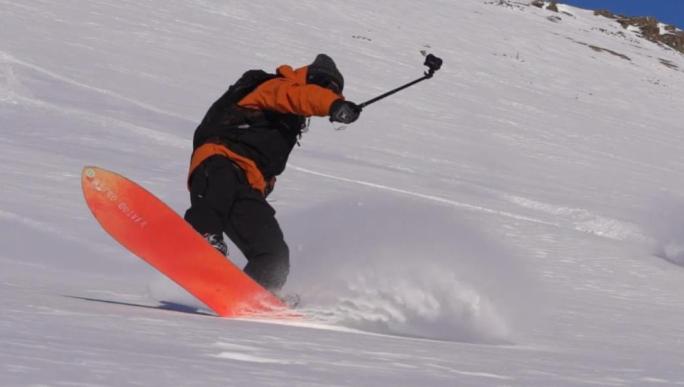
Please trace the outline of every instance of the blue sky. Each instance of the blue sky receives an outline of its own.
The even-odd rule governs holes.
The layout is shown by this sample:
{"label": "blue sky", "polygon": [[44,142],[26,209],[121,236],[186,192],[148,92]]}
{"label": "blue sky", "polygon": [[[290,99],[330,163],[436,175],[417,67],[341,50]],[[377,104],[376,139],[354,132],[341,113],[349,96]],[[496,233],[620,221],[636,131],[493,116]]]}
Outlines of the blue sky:
{"label": "blue sky", "polygon": [[560,0],[557,2],[589,9],[607,9],[619,14],[623,14],[629,16],[654,16],[659,20],[665,23],[674,25],[684,30],[684,0]]}

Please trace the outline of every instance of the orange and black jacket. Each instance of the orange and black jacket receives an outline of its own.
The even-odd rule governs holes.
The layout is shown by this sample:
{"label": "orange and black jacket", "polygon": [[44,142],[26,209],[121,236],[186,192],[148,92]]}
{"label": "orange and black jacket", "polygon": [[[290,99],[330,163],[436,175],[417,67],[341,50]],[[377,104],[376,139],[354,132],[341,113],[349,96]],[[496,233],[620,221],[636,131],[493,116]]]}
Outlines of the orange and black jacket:
{"label": "orange and black jacket", "polygon": [[[306,124],[306,118],[312,116],[328,116],[332,103],[343,97],[326,88],[306,83],[308,67],[303,67],[295,70],[286,64],[277,68],[277,74],[268,74],[259,70],[250,70],[218,100],[212,106],[195,132],[193,143],[194,149],[190,169],[190,175],[204,161],[210,157],[220,155],[230,158],[244,171],[251,186],[265,194],[269,189],[269,183],[284,170],[289,156]],[[244,96],[240,95],[240,82],[251,76],[259,85]]]}

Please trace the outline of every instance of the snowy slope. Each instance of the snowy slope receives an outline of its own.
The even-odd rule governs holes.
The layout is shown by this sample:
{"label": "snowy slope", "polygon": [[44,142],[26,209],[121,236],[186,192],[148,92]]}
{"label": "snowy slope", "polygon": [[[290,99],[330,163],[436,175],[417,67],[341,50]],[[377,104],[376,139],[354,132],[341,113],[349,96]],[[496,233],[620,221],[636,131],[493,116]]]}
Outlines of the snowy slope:
{"label": "snowy slope", "polygon": [[[684,57],[588,11],[563,6],[559,14],[511,1],[475,0],[418,2],[406,0],[364,2],[171,0],[121,1],[0,1],[0,239],[0,385],[369,386],[464,385],[471,386],[684,385],[684,271],[676,263],[684,263],[684,112]],[[288,291],[300,293],[313,322],[301,324],[227,320],[201,314],[201,305],[115,243],[99,227],[82,201],[79,176],[83,165],[100,165],[136,180],[182,213],[188,204],[185,182],[193,129],[213,100],[246,69],[309,64],[318,52],[330,53],[346,76],[346,97],[358,103],[422,75],[421,49],[442,56],[446,64],[434,78],[367,108],[358,122],[339,132],[324,119],[314,119],[271,198],[294,255]],[[245,260],[232,248],[237,264]]]}

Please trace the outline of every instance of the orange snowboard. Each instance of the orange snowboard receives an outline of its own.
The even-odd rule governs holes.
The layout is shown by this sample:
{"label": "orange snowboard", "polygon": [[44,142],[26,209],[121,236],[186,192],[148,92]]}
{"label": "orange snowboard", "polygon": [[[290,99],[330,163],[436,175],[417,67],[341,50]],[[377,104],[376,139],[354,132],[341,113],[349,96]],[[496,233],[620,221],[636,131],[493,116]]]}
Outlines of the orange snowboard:
{"label": "orange snowboard", "polygon": [[82,174],[82,187],[85,199],[94,216],[105,230],[124,247],[150,264],[204,303],[220,317],[242,317],[284,312],[287,308],[278,298],[255,282],[236,266],[212,247],[183,219],[164,203],[140,186],[120,175],[97,167],[85,167]]}

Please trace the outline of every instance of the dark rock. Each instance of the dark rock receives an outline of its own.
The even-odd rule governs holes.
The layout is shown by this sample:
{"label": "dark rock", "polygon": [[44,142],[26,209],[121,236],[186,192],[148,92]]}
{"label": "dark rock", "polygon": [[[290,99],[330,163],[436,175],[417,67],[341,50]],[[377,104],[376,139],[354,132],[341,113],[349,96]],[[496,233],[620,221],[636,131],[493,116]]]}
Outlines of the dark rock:
{"label": "dark rock", "polygon": [[547,5],[546,9],[554,12],[559,12],[557,5],[557,1],[553,0],[552,0],[548,6]]}
{"label": "dark rock", "polygon": [[595,11],[594,14],[616,19],[617,22],[621,24],[623,28],[635,27],[639,29],[643,37],[650,41],[670,47],[684,54],[684,31],[679,30],[673,26],[668,25],[664,27],[665,33],[661,34],[660,22],[655,17],[629,17],[621,15],[615,15],[608,11]]}
{"label": "dark rock", "polygon": [[665,59],[659,58],[660,62],[667,67],[672,69],[677,70],[679,69],[677,65],[670,61]]}
{"label": "dark rock", "polygon": [[594,15],[599,16],[601,16],[612,19],[616,19],[616,15],[611,12],[608,10],[595,10],[594,13]]}
{"label": "dark rock", "polygon": [[626,55],[617,52],[612,50],[601,47],[600,47],[593,45],[586,45],[589,47],[593,50],[597,52],[605,52],[615,56],[619,57],[628,61],[631,61],[631,58]]}

